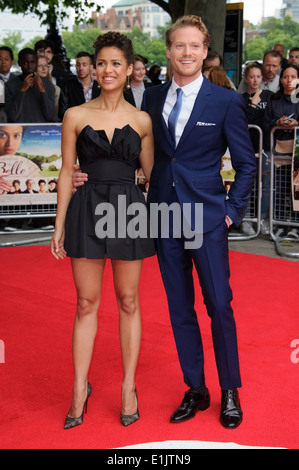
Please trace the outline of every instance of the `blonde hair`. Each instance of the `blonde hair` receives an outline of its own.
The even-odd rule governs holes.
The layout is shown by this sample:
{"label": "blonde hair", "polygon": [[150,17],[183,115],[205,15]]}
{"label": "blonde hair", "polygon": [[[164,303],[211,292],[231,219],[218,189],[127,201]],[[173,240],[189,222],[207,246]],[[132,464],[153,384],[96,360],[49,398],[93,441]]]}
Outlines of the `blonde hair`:
{"label": "blonde hair", "polygon": [[200,31],[201,31],[204,37],[204,44],[207,48],[210,42],[210,38],[209,33],[207,28],[199,16],[193,15],[185,15],[177,20],[172,25],[166,32],[165,37],[166,47],[170,48],[172,43],[171,38],[172,35],[177,29],[188,26],[192,26],[196,27]]}
{"label": "blonde hair", "polygon": [[219,66],[212,66],[210,70],[209,77],[209,81],[213,83],[222,87],[230,89],[232,88],[229,80],[223,68]]}

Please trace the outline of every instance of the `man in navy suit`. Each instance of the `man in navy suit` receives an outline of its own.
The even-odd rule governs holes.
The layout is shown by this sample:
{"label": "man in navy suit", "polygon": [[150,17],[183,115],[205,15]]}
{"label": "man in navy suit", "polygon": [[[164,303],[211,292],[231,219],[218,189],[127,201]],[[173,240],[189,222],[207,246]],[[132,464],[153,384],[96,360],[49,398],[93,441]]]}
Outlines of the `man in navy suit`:
{"label": "man in navy suit", "polygon": [[[180,18],[166,33],[167,56],[172,65],[173,77],[171,82],[146,89],[142,109],[148,112],[152,118],[155,143],[155,161],[151,176],[148,198],[148,204],[177,203],[183,209],[186,204],[191,206],[190,229],[198,233],[195,205],[201,203],[203,208],[202,221],[202,245],[186,248],[186,236],[175,233],[168,238],[158,237],[156,243],[159,264],[167,296],[171,321],[184,380],[190,389],[185,393],[182,403],[171,416],[171,422],[180,422],[193,417],[197,411],[207,409],[210,404],[210,396],[205,381],[202,339],[194,306],[194,287],[192,270],[193,262],[196,269],[208,314],[211,319],[212,336],[220,386],[222,391],[220,421],[226,428],[235,428],[242,422],[242,413],[238,390],[241,386],[235,321],[231,306],[232,294],[229,282],[228,237],[228,226],[233,223],[239,226],[243,218],[256,173],[256,163],[248,131],[248,126],[241,94],[213,85],[201,74],[202,64],[207,54],[209,42],[209,33],[199,17],[192,15]],[[220,173],[221,159],[228,146],[236,176],[227,198]],[[170,115],[177,99],[181,99],[181,110],[177,117],[177,122],[169,124]],[[174,126],[174,135],[170,136]],[[177,93],[179,87],[183,92]]]}

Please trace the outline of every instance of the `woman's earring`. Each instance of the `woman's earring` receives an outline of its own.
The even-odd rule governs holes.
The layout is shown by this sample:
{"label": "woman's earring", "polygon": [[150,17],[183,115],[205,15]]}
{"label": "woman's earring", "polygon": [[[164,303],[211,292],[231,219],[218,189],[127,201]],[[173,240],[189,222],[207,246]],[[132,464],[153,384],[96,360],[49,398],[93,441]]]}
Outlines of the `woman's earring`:
{"label": "woman's earring", "polygon": [[98,83],[97,88],[100,89],[101,87],[100,83],[99,85]]}
{"label": "woman's earring", "polygon": [[130,79],[128,75],[127,78],[126,89],[130,89],[131,88],[130,83]]}

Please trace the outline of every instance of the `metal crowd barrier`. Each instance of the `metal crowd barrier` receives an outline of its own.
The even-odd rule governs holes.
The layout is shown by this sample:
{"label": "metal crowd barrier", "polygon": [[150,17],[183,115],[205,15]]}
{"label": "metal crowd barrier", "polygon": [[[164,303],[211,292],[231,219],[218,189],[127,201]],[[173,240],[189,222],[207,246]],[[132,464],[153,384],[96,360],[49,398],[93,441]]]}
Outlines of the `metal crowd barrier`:
{"label": "metal crowd barrier", "polygon": [[[292,176],[291,172],[292,168],[292,155],[275,155],[275,132],[279,129],[285,129],[278,126],[272,129],[270,136],[271,172],[270,199],[270,213],[269,217],[270,235],[274,242],[277,253],[281,256],[295,258],[299,258],[299,238],[290,235],[292,229],[297,229],[299,235],[299,211],[294,211],[292,201]],[[279,228],[285,229],[288,234],[279,235]],[[294,127],[294,138],[295,132],[299,127]]]}
{"label": "metal crowd barrier", "polygon": [[[42,205],[38,205],[0,206],[0,219],[16,220],[44,218],[52,218],[56,216],[57,204],[46,204]],[[38,243],[50,240],[54,229],[30,228],[26,229],[17,229],[13,231],[0,230],[0,235],[16,235],[41,234],[52,233],[50,235],[34,238],[27,238],[15,240],[10,242],[0,243],[0,247],[16,246],[34,243]],[[46,221],[44,225],[48,225]]]}
{"label": "metal crowd barrier", "polygon": [[229,241],[234,241],[247,240],[255,238],[259,235],[260,231],[261,213],[262,182],[262,163],[263,141],[263,133],[260,127],[255,125],[248,125],[248,128],[253,130],[259,134],[259,150],[256,155],[257,161],[257,175],[248,204],[246,212],[243,221],[246,222],[250,222],[253,226],[254,234],[250,235],[245,234],[238,232],[230,232],[228,237]]}

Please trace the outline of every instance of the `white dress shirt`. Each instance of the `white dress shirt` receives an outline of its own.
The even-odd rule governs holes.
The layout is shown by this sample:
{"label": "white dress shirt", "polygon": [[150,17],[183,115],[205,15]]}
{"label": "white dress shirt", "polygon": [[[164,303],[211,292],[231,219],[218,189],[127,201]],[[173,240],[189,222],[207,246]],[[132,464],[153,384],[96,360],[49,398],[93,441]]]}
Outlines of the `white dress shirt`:
{"label": "white dress shirt", "polygon": [[[181,87],[183,91],[182,100],[182,106],[181,111],[179,115],[176,127],[176,144],[177,146],[184,130],[185,126],[189,119],[193,109],[197,95],[202,85],[203,81],[203,75],[201,74],[197,79],[187,85]],[[172,83],[169,89],[164,106],[163,111],[163,117],[168,128],[168,121],[169,115],[177,100],[177,95],[176,91],[179,87],[176,82],[172,78]],[[234,222],[227,216],[226,216],[228,220],[230,225]],[[172,186],[175,186],[174,182]]]}
{"label": "white dress shirt", "polygon": [[176,92],[177,88],[181,88],[183,90],[182,101],[182,106],[181,111],[179,115],[176,127],[176,145],[177,145],[181,137],[184,130],[185,126],[189,119],[194,106],[195,101],[198,93],[201,87],[203,80],[203,75],[201,74],[198,78],[187,85],[180,87],[173,79],[167,95],[163,110],[163,116],[168,128],[168,121],[169,115],[176,102],[177,98],[177,94]]}

